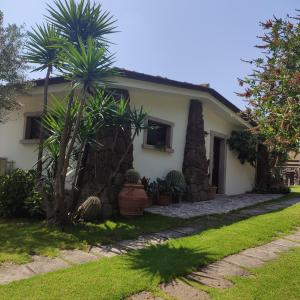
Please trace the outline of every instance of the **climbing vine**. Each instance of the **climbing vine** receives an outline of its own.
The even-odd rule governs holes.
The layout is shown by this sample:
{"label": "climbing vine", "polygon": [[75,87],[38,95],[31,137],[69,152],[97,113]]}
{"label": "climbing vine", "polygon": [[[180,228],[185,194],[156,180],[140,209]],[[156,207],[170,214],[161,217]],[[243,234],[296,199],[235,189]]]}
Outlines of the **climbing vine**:
{"label": "climbing vine", "polygon": [[251,133],[250,131],[245,130],[243,131],[233,131],[230,138],[229,137],[228,142],[230,149],[230,150],[234,151],[237,155],[239,160],[243,164],[246,162],[250,163],[254,167],[256,162],[257,156],[257,145],[259,141],[259,140],[258,136]]}

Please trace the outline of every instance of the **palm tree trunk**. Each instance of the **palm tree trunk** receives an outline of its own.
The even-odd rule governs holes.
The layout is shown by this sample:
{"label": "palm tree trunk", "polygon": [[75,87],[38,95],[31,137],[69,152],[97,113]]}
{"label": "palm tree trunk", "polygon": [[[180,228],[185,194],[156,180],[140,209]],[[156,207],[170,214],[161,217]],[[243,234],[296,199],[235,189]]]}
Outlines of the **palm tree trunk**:
{"label": "palm tree trunk", "polygon": [[[45,137],[45,131],[41,121],[40,130],[40,137],[38,153],[37,170],[37,178],[38,182],[40,182],[42,174],[42,168],[43,160],[42,162],[43,154],[43,145]],[[43,109],[42,116],[41,120],[46,116],[48,108],[48,92],[49,82],[51,71],[51,66],[48,66],[48,67],[44,83],[44,90],[43,105]]]}

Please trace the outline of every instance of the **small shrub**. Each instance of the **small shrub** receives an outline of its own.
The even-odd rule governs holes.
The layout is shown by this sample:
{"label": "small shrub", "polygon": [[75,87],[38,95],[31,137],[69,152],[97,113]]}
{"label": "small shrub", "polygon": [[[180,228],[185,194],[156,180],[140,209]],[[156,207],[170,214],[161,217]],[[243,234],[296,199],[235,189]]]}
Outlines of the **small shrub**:
{"label": "small shrub", "polygon": [[37,211],[41,211],[41,198],[36,190],[34,186],[35,182],[35,171],[33,170],[25,171],[20,169],[15,169],[12,173],[0,177],[0,216],[5,218],[32,217],[37,217]]}

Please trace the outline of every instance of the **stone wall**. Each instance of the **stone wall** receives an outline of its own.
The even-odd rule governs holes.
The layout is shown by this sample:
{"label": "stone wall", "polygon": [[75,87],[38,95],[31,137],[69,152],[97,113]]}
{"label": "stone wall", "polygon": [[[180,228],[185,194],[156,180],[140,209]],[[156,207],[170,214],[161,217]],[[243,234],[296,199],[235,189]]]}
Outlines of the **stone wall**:
{"label": "stone wall", "polygon": [[202,103],[197,100],[191,100],[190,102],[187,128],[186,135],[186,140],[184,156],[183,167],[183,173],[185,177],[187,184],[188,191],[187,194],[187,200],[192,202],[201,201],[207,200],[208,178],[208,163],[206,155],[205,140],[204,124],[203,115],[203,110]]}

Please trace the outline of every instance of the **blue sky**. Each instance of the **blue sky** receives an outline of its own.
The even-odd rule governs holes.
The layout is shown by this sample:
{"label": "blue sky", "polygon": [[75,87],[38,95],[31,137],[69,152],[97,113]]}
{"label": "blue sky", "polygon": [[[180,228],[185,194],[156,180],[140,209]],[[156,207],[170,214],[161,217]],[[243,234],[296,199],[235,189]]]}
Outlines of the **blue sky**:
{"label": "blue sky", "polygon": [[[259,40],[255,37],[260,34],[259,22],[271,18],[274,14],[278,17],[283,17],[287,14],[294,14],[295,8],[299,8],[299,0],[253,0],[249,1],[225,0],[206,0],[96,0],[102,4],[104,9],[108,10],[116,17],[119,32],[110,38],[115,44],[111,49],[116,52],[117,66],[149,74],[162,76],[177,80],[195,83],[209,83],[214,88],[239,107],[244,107],[244,102],[233,93],[240,90],[236,78],[242,77],[251,71],[249,66],[239,60],[257,57],[258,53],[254,46]],[[0,9],[4,12],[5,22],[21,24],[25,23],[27,29],[43,21],[43,16],[46,12],[46,3],[51,4],[52,0],[1,0]],[[40,76],[40,74],[34,74],[30,77]]]}

